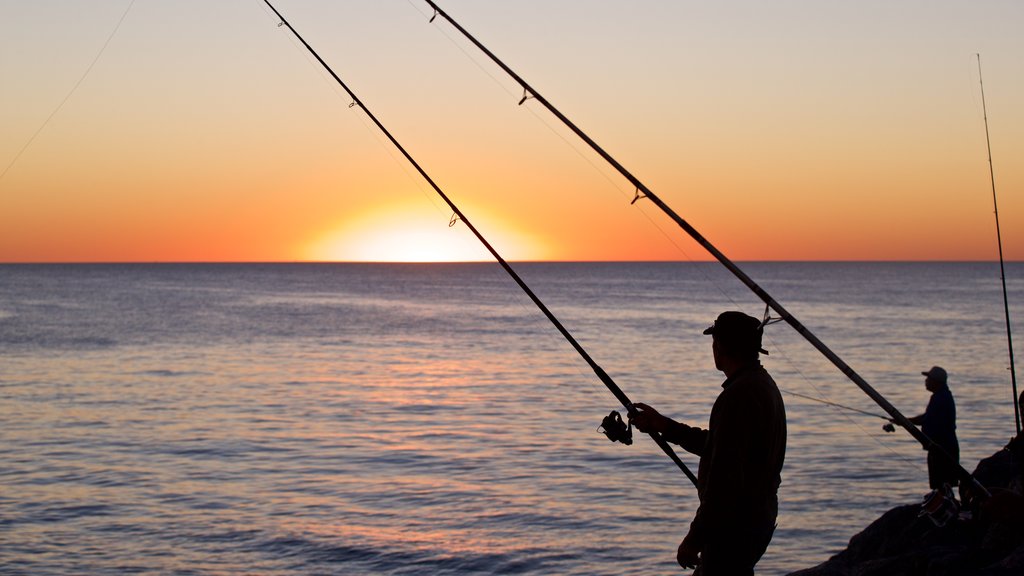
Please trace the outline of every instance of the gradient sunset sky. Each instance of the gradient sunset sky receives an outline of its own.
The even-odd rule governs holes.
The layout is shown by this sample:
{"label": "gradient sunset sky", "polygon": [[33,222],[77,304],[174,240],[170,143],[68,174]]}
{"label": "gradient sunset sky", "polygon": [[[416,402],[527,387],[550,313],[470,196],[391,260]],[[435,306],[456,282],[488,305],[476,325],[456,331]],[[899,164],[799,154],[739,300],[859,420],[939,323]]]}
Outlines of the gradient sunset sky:
{"label": "gradient sunset sky", "polygon": [[[1005,253],[1010,260],[1024,259],[1024,1],[898,1],[438,0],[440,5],[733,260],[988,260],[998,258],[976,53],[981,53]],[[2,3],[5,23],[0,52],[0,262],[394,260],[489,260],[462,224],[449,227],[449,211],[260,0],[9,0]],[[648,202],[630,206],[634,189],[535,102],[517,106],[522,90],[439,18],[419,0],[278,0],[275,5],[509,260],[708,260],[708,256]]]}

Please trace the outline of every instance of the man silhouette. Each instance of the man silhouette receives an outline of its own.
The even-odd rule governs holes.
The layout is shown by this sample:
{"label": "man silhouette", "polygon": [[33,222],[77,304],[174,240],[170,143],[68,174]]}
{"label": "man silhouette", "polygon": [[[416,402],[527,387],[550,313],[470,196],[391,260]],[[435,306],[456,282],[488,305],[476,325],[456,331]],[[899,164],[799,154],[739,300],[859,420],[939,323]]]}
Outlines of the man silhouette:
{"label": "man silhouette", "polygon": [[778,387],[759,361],[759,353],[768,353],[761,348],[762,322],[738,311],[722,312],[705,334],[713,335],[712,349],[716,367],[726,375],[721,392],[712,408],[707,429],[692,427],[665,417],[646,404],[637,403],[633,423],[643,432],[659,432],[665,440],[679,445],[700,457],[697,479],[700,504],[688,532],[677,550],[677,561],[685,568],[698,567],[694,576],[752,575],[754,566],[766,550],[774,531],[778,508],[777,492],[780,484],[786,444],[786,418],[784,405]]}
{"label": "man silhouette", "polygon": [[[933,366],[929,371],[920,373],[925,377],[925,387],[932,395],[924,413],[909,419],[911,423],[920,426],[923,433],[935,443],[938,447],[925,448],[928,452],[927,462],[930,488],[941,489],[944,484],[957,487],[959,470],[954,464],[959,462],[959,447],[956,432],[956,411],[954,399],[948,385],[947,371],[938,366]],[[943,456],[939,448],[947,453],[952,459]]]}

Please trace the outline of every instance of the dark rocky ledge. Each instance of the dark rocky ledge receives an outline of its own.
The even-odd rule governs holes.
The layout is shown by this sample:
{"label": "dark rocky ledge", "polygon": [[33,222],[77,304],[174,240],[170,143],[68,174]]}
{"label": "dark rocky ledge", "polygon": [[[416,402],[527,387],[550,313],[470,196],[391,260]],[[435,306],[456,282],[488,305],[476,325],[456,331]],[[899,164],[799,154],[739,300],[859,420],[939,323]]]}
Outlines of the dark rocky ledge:
{"label": "dark rocky ledge", "polygon": [[907,504],[888,511],[851,539],[847,548],[818,566],[792,573],[791,576],[1024,576],[1024,491],[1024,437],[1018,436],[1005,448],[980,462],[974,472],[975,477],[992,492],[993,497],[974,507],[969,518],[956,519],[939,528],[928,517],[919,517],[920,503]]}

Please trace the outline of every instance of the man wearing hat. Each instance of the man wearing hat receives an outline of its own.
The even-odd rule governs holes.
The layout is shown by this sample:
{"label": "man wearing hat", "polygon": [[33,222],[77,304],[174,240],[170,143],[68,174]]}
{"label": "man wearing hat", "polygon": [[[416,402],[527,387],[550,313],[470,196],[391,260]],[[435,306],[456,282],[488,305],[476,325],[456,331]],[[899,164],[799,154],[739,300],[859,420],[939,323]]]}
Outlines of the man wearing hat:
{"label": "man wearing hat", "polygon": [[950,456],[952,460],[945,457],[936,448],[925,448],[929,451],[927,459],[930,489],[941,489],[944,483],[955,487],[958,483],[958,470],[954,463],[959,463],[959,447],[956,432],[956,411],[954,399],[948,386],[946,370],[938,366],[933,366],[930,370],[920,373],[925,376],[925,388],[932,393],[924,414],[909,419],[911,423],[921,426],[922,432]]}
{"label": "man wearing hat", "polygon": [[716,368],[725,373],[726,379],[712,409],[707,429],[689,426],[662,415],[648,405],[637,403],[633,423],[643,432],[658,432],[668,441],[677,444],[700,457],[697,485],[700,504],[687,534],[678,547],[677,560],[684,568],[697,566],[696,576],[753,575],[753,568],[768,546],[774,531],[778,508],[777,492],[780,484],[786,443],[786,418],[784,405],[778,387],[759,361],[759,353],[768,354],[761,347],[763,324],[758,320],[739,311],[722,312],[704,334],[712,336],[712,349]]}

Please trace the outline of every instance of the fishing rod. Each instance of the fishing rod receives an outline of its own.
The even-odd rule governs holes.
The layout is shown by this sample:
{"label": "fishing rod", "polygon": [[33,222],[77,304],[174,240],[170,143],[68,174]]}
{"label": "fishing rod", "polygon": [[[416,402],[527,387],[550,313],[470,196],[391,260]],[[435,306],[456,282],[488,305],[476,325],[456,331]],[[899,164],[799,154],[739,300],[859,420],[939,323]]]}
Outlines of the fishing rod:
{"label": "fishing rod", "polygon": [[524,96],[518,103],[522,105],[528,98],[533,98],[542,105],[588,145],[636,188],[636,194],[631,204],[640,199],[648,199],[731,272],[766,304],[831,362],[889,415],[893,421],[901,426],[927,449],[938,452],[956,467],[961,478],[972,484],[987,496],[989,492],[944,449],[929,438],[866,381],[734,263],[652,191],[556,108],[536,90],[459,24],[432,0],[425,0],[435,11],[431,23],[439,14],[523,88]]}
{"label": "fishing rod", "polygon": [[993,163],[983,83],[981,65],[980,53],[976,53],[977,59],[983,111],[990,177],[996,227],[1005,317],[1007,340],[1009,355],[1012,389],[1016,428],[1017,435],[1021,432],[1020,398],[1017,391],[1012,340],[1003,254],[995,184]]}
{"label": "fishing rod", "polygon": [[[507,262],[476,228],[454,202],[450,199],[412,156],[342,80],[327,63],[268,0],[263,0],[280,20],[278,26],[286,26],[291,32],[344,90],[352,100],[351,106],[358,106],[450,208],[453,212],[451,224],[461,220],[500,265],[592,369],[597,376],[626,409],[628,414],[632,415],[636,413],[633,403],[607,373],[597,363]],[[658,432],[648,433],[655,442],[696,486],[697,478],[675,453]],[[607,429],[614,425],[610,415],[605,421],[606,433],[610,439],[631,442],[631,428]],[[621,425],[621,418],[616,421]]]}

